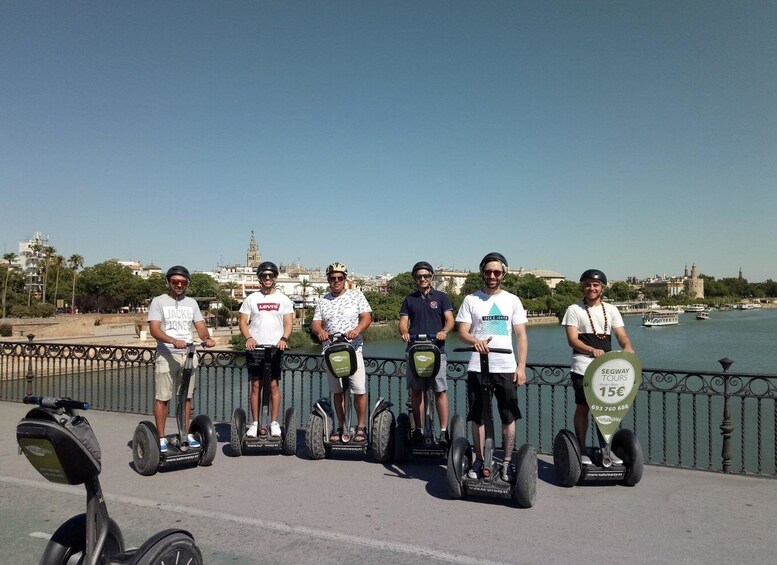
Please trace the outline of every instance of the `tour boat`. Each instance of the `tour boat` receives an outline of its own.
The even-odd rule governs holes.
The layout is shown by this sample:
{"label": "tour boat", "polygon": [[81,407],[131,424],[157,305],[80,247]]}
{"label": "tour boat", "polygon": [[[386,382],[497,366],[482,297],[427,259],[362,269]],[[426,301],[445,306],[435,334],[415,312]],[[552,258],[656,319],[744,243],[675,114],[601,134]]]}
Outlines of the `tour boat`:
{"label": "tour boat", "polygon": [[679,315],[677,311],[651,311],[644,314],[642,325],[648,327],[675,325],[679,324]]}
{"label": "tour boat", "polygon": [[708,320],[710,317],[708,312],[704,311],[701,311],[696,314],[696,319],[699,320]]}
{"label": "tour boat", "polygon": [[694,304],[692,305],[687,305],[683,307],[684,311],[684,312],[689,313],[697,312],[701,312],[705,310],[705,305],[701,304]]}

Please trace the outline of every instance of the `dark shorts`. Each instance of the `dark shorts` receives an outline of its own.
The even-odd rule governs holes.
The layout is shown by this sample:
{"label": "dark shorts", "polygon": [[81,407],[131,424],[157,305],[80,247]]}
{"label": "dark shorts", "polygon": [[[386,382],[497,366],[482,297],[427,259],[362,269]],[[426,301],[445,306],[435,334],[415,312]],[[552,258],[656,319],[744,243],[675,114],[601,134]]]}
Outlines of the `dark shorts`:
{"label": "dark shorts", "polygon": [[[514,373],[490,373],[491,378],[494,385],[494,396],[496,397],[498,410],[502,424],[509,424],[522,417],[518,404],[516,388],[513,383]],[[467,390],[469,409],[467,416],[467,421],[472,421],[479,425],[484,423],[482,408],[483,389],[481,383],[481,372],[468,372],[467,383]]]}
{"label": "dark shorts", "polygon": [[573,372],[570,373],[572,381],[573,388],[575,396],[575,405],[583,405],[587,406],[587,401],[584,394],[583,379],[583,375]]}
{"label": "dark shorts", "polygon": [[[263,368],[264,362],[261,360],[254,361],[248,351],[246,351],[247,359],[247,367],[249,380],[258,380],[263,378]],[[271,356],[271,375],[272,379],[277,380],[281,379],[282,370],[281,366],[282,360],[282,352],[278,350]]]}

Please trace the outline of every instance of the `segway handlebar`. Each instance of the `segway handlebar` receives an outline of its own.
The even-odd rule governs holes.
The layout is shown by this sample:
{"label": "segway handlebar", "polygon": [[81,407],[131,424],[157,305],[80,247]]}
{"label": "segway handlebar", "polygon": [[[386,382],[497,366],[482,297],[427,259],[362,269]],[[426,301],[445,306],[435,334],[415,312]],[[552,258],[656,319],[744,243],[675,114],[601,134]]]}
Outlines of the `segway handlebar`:
{"label": "segway handlebar", "polygon": [[[512,354],[512,350],[503,348],[493,348],[489,347],[489,353]],[[460,347],[454,348],[454,352],[476,352],[474,345],[468,347]]]}
{"label": "segway handlebar", "polygon": [[43,407],[55,409],[64,408],[87,410],[91,408],[91,403],[79,401],[68,398],[33,396],[27,396],[22,400],[26,404],[35,404]]}
{"label": "segway handlebar", "polygon": [[423,341],[436,342],[441,341],[436,338],[436,334],[409,334],[410,341]]}

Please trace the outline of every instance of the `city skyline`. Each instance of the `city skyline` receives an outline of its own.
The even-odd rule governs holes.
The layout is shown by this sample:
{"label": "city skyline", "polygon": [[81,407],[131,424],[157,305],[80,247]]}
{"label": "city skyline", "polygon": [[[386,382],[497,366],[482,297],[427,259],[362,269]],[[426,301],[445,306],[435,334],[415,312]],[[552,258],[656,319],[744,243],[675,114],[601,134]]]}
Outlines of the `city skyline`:
{"label": "city skyline", "polygon": [[182,263],[199,272],[244,261],[247,234],[254,230],[264,259],[322,267],[337,259],[361,274],[402,273],[420,259],[460,270],[475,270],[486,251],[504,252],[512,268],[551,269],[574,281],[585,268],[601,268],[614,280],[680,273],[694,262],[702,273],[721,279],[742,274],[753,283],[777,278],[772,215],[777,207],[777,110],[772,99],[777,87],[777,5],[752,2],[488,2],[307,2],[214,4],[209,2],[66,3],[5,1],[0,22],[0,67],[6,88],[0,90],[0,189],[4,202],[0,241],[3,252],[16,252],[19,241],[42,229],[61,255],[81,254],[89,266],[112,258],[139,259],[164,267]]}

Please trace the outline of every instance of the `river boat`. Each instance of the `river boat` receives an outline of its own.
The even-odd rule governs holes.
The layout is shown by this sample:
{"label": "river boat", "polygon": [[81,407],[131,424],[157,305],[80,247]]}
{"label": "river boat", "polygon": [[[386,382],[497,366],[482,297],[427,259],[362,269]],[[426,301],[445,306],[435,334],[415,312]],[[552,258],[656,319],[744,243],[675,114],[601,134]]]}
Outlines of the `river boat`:
{"label": "river boat", "polygon": [[701,304],[694,304],[692,305],[687,305],[683,307],[684,312],[688,313],[703,312],[705,309],[705,305]]}
{"label": "river boat", "polygon": [[679,321],[679,312],[672,310],[664,310],[662,311],[651,311],[644,314],[642,325],[646,327],[652,327],[674,325],[678,325]]}
{"label": "river boat", "polygon": [[708,320],[710,317],[708,312],[704,311],[701,311],[696,313],[696,319],[699,320]]}

